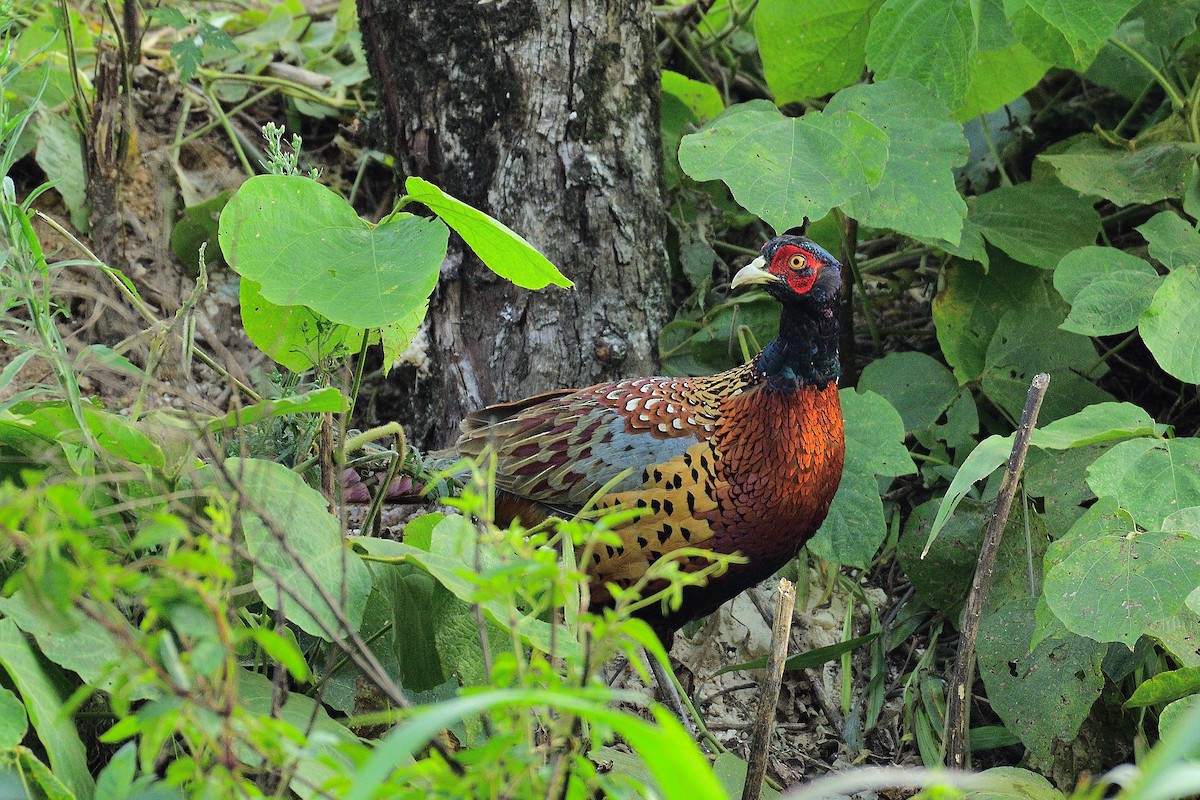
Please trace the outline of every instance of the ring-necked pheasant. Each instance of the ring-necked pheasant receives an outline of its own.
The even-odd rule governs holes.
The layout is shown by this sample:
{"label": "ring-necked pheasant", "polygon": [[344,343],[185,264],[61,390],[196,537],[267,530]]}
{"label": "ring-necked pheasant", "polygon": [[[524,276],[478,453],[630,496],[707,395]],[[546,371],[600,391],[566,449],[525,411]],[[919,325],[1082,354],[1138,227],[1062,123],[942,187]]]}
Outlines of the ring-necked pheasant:
{"label": "ring-necked pheasant", "polygon": [[[839,482],[844,460],[843,425],[837,386],[839,372],[837,305],[841,285],[840,264],[826,251],[803,236],[783,235],[764,244],[760,256],[736,274],[730,286],[760,285],[783,304],[779,336],[747,364],[713,376],[632,378],[575,390],[554,391],[476,411],[463,422],[458,452],[478,457],[489,444],[497,456],[497,514],[500,525],[516,517],[531,525],[551,514],[568,515],[580,509],[603,485],[628,468],[632,472],[603,498],[601,507],[632,506],[648,510],[617,530],[623,545],[596,553],[588,567],[594,606],[610,600],[606,582],[627,586],[643,575],[650,563],[677,548],[689,545],[723,553],[740,553],[749,561],[686,591],[682,607],[665,620],[654,607],[644,614],[666,641],[682,623],[705,614],[772,573],[793,557],[823,522]],[[697,570],[710,562],[699,558],[684,567]]]}

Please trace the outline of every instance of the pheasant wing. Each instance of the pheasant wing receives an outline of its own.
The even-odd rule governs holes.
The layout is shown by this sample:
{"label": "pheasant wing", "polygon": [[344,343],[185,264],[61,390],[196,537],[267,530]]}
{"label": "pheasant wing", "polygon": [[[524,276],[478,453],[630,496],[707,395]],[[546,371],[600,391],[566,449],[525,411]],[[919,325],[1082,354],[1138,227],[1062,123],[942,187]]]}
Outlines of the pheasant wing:
{"label": "pheasant wing", "polygon": [[628,469],[628,474],[614,487],[615,491],[633,490],[644,484],[646,469],[682,455],[690,447],[710,436],[717,412],[715,397],[707,401],[689,378],[637,378],[570,391],[550,392],[513,403],[491,406],[469,416],[464,422],[457,449],[464,455],[479,457],[489,445],[497,456],[497,488],[514,495],[565,510],[582,506],[603,486]]}

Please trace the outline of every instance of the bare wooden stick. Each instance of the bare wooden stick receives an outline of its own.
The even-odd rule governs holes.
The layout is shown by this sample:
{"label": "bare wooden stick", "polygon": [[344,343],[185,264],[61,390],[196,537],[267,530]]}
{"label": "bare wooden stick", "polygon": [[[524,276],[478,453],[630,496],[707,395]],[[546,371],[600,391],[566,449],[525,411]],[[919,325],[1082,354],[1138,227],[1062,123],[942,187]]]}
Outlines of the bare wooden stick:
{"label": "bare wooden stick", "polygon": [[[837,703],[830,694],[825,684],[823,670],[819,668],[807,668],[802,671],[815,700],[837,735],[842,741],[846,741],[846,726]],[[767,624],[773,624],[771,610],[757,592],[749,592],[747,595],[752,601]],[[791,644],[799,651],[802,647],[801,636],[797,633],[801,628],[810,627],[813,619],[805,612],[800,618],[798,627],[794,626],[791,632]]]}
{"label": "bare wooden stick", "polygon": [[945,764],[952,768],[966,768],[969,750],[968,736],[971,686],[974,674],[977,636],[984,603],[991,584],[1002,533],[1008,519],[1032,433],[1050,378],[1047,373],[1039,373],[1033,378],[993,512],[987,527],[971,589],[968,595],[963,612],[959,646],[948,690],[947,715],[945,738]]}
{"label": "bare wooden stick", "polygon": [[781,579],[772,628],[772,645],[768,660],[766,675],[752,737],[746,780],[743,789],[742,800],[759,800],[766,774],[770,741],[787,653],[791,624],[796,598],[793,584],[786,579]]}

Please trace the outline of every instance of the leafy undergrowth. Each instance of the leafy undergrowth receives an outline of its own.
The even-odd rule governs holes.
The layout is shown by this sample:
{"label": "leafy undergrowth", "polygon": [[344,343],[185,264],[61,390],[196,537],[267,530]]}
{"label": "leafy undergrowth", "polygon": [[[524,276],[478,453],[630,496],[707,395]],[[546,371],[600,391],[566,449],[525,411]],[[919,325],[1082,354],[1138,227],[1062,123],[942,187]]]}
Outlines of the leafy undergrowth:
{"label": "leafy undergrowth", "polygon": [[[117,126],[113,142],[121,152],[164,152],[184,207],[167,240],[145,232],[144,250],[171,248],[196,284],[172,305],[162,277],[102,264],[75,237],[88,229],[82,131],[95,111],[90,76],[101,44],[131,47],[95,15],[18,3],[8,21],[0,95],[4,325],[0,338],[0,790],[35,797],[300,796],[737,796],[746,767],[717,732],[694,739],[643,692],[611,688],[603,672],[621,654],[646,683],[640,647],[666,666],[666,653],[632,612],[691,581],[668,559],[654,568],[672,586],[654,599],[624,593],[610,612],[587,614],[582,564],[619,518],[593,516],[526,531],[490,525],[488,465],[446,465],[412,451],[395,423],[356,433],[344,421],[362,393],[363,353],[380,345],[385,365],[410,356],[453,229],[498,274],[529,290],[570,282],[516,233],[413,176],[395,204],[371,177],[387,157],[361,151],[322,174],[271,124],[259,146],[240,114],[285,121],[331,151],[347,148],[334,123],[371,105],[352,2],[319,15],[291,2],[233,12],[173,3],[153,9],[141,54],[168,79],[137,102],[170,106],[135,140]],[[762,294],[726,295],[727,272],[773,233],[799,223],[851,267],[855,347],[844,350],[847,470],[826,524],[788,573],[801,584],[805,650],[784,698],[817,696],[819,709],[784,719],[774,773],[790,785],[817,763],[846,769],[796,796],[828,796],[881,786],[941,786],[939,796],[1072,798],[1194,795],[1200,714],[1200,240],[1200,2],[903,0],[718,2],[657,8],[662,37],[664,165],[680,311],[659,338],[665,371],[711,373],[742,359],[775,333],[777,306]],[[978,777],[923,772],[945,761],[946,683],[965,597],[1031,377],[1052,376],[981,622],[971,737]],[[754,593],[684,633],[675,653],[689,668],[684,690],[712,716],[758,674],[742,662],[761,654],[765,599]],[[449,507],[405,523],[402,542],[376,536],[385,488],[423,489]],[[238,293],[244,352],[280,367],[272,378],[226,353],[209,297]],[[112,299],[96,308],[133,309],[122,336],[90,339],[81,299],[103,288]],[[375,472],[353,537],[334,498],[358,472]],[[790,764],[792,726],[820,729],[819,744]],[[850,766],[881,761],[911,766],[881,773]],[[757,644],[730,652],[731,628]]]}

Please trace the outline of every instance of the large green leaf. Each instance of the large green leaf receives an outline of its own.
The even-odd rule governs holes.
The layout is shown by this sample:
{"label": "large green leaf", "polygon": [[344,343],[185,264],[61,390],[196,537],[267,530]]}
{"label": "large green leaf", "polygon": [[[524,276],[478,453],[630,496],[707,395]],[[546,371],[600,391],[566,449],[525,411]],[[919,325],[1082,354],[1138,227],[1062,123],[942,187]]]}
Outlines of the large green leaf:
{"label": "large green leaf", "polygon": [[1188,607],[1185,601],[1185,605],[1173,614],[1154,621],[1147,631],[1147,636],[1153,639],[1181,665],[1191,667],[1200,667],[1200,613]]}
{"label": "large green leaf", "polygon": [[[1200,718],[1200,693],[1171,703],[1162,710],[1159,721],[1159,728],[1160,738],[1177,735],[1181,737],[1188,736],[1185,722],[1190,711],[1192,715],[1191,719],[1193,723]],[[1193,725],[1193,730],[1200,729],[1200,726]],[[1178,734],[1173,733],[1177,728],[1181,729]],[[1189,740],[1194,742],[1194,734]]]}
{"label": "large green leaf", "polygon": [[678,159],[685,172],[695,180],[723,180],[739,203],[780,231],[799,225],[804,218],[819,219],[834,208],[880,183],[888,156],[888,137],[881,129],[856,113],[809,113],[798,119],[784,117],[771,102],[756,100],[734,106],[696,133],[683,137]]}
{"label": "large green leaf", "polygon": [[1179,267],[1200,265],[1200,233],[1179,214],[1172,211],[1163,211],[1136,228],[1147,240],[1150,255],[1169,270],[1173,270]]}
{"label": "large green leaf", "polygon": [[1048,571],[1056,567],[1085,543],[1109,535],[1123,535],[1135,529],[1132,518],[1127,512],[1119,508],[1115,498],[1105,497],[1099,499],[1080,516],[1070,528],[1048,547],[1044,560],[1044,567]]}
{"label": "large green leaf", "polygon": [[1137,326],[1139,317],[1150,305],[1161,279],[1151,265],[1142,259],[1112,247],[1087,246],[1065,256],[1054,271],[1054,286],[1071,306],[1071,311],[1060,327],[1065,330],[1089,336],[1097,336],[1125,333]]}
{"label": "large green leaf", "polygon": [[[1101,47],[1094,60],[1082,76],[1089,82],[1112,89],[1131,103],[1137,100],[1154,80],[1142,61],[1160,71],[1163,67],[1164,51],[1146,39],[1144,21],[1131,14]],[[1128,50],[1138,54],[1142,59],[1135,58]]]}
{"label": "large green leaf", "polygon": [[1143,340],[1162,368],[1186,383],[1200,383],[1200,266],[1188,265],[1176,268],[1164,278],[1148,307],[1142,315],[1138,326]]}
{"label": "large green leaf", "polygon": [[676,98],[686,106],[696,120],[706,121],[719,115],[725,108],[723,100],[718,90],[713,85],[689,78],[683,74],[669,70],[662,70],[662,88],[665,95],[670,95]]}
{"label": "large green leaf", "polygon": [[24,738],[28,728],[28,721],[25,708],[20,699],[8,689],[0,685],[0,751],[10,750],[20,745]]}
{"label": "large green leaf", "polygon": [[669,191],[673,191],[682,183],[683,175],[678,163],[678,149],[682,137],[699,126],[700,121],[696,114],[685,101],[668,91],[666,87],[666,75],[668,71],[664,71],[664,81],[662,103],[660,111],[660,121],[662,141],[663,173],[664,186]]}
{"label": "large green leaf", "polygon": [[437,617],[447,604],[458,601],[436,582],[430,574],[414,565],[396,564],[392,565],[378,565],[372,570],[376,573],[375,588],[386,607],[391,624],[391,636],[394,653],[401,670],[400,676],[401,684],[410,691],[425,691],[443,683],[448,676],[444,674],[442,664],[438,657],[435,635]]}
{"label": "large green leaf", "polygon": [[[0,614],[7,617],[25,632],[34,636],[42,655],[59,665],[78,674],[83,681],[98,689],[111,691],[112,681],[108,674],[126,655],[111,633],[98,623],[73,607],[67,607],[65,614],[71,627],[58,627],[39,617],[36,610],[26,598],[24,592],[19,591],[7,598],[0,598]],[[155,691],[147,687],[135,687],[134,697],[141,699],[155,695]],[[125,633],[132,638],[134,634],[131,630]]]}
{"label": "large green leaf", "polygon": [[[445,588],[440,586],[441,595],[449,600],[436,610],[434,629],[434,640],[437,654],[445,674],[450,675],[457,684],[470,687],[489,687],[492,677],[487,670],[483,652],[479,625],[470,605]],[[485,614],[484,623],[489,648],[494,658],[511,651],[513,638],[504,628],[496,624],[491,617]],[[469,719],[465,724],[468,731],[480,728],[480,723]]]}
{"label": "large green leaf", "polygon": [[1005,12],[1003,0],[979,0],[977,6],[979,31],[977,48],[970,66],[970,83],[961,104],[955,109],[954,118],[963,122],[992,112],[1019,97],[1036,83],[1050,66],[1033,54],[1026,45],[1019,41]]}
{"label": "large green leaf", "polygon": [[207,420],[205,427],[212,432],[256,423],[265,419],[292,414],[329,412],[336,413],[348,411],[350,403],[337,387],[330,386],[286,397],[270,399],[232,410],[223,415]]}
{"label": "large green leaf", "polygon": [[865,49],[872,16],[882,0],[760,0],[755,10],[754,26],[765,77],[779,104],[800,101],[834,92],[858,81],[864,69]]}
{"label": "large green leaf", "polygon": [[1029,498],[1040,498],[1040,504],[1047,527],[1058,540],[1086,511],[1085,505],[1096,499],[1087,482],[1087,467],[1114,445],[1110,442],[1079,446],[1065,451],[1053,451],[1034,448],[1029,451],[1024,476],[1024,488]]}
{"label": "large green leaf", "polygon": [[1200,694],[1200,667],[1184,667],[1179,669],[1160,673],[1141,683],[1125,703],[1126,707],[1141,707],[1170,702],[1191,695]]}
{"label": "large green leaf", "polygon": [[978,773],[983,787],[976,789],[967,789],[962,796],[962,800],[1066,800],[1065,796],[1059,791],[1043,776],[1025,769],[1016,767],[993,767]]}
{"label": "large green leaf", "polygon": [[1040,418],[1048,422],[1076,412],[1091,404],[1112,400],[1111,396],[1079,373],[1092,367],[1098,362],[1095,347],[1090,338],[1063,331],[1059,327],[1066,317],[1066,310],[1060,298],[1042,295],[1043,304],[1034,305],[1021,311],[1008,311],[1000,320],[986,352],[982,388],[991,401],[1005,410],[1013,420],[1020,419],[1032,378],[1040,372],[1050,372],[1052,379],[1043,402]]}
{"label": "large green leaf", "polygon": [[[380,341],[383,351],[382,373],[385,377],[407,351],[414,342],[426,318],[427,306],[423,306],[379,330]],[[413,348],[415,357],[407,363],[417,366],[418,372],[428,367],[428,355],[424,348],[418,346]]]}
{"label": "large green leaf", "polygon": [[[135,465],[163,468],[166,463],[162,448],[128,418],[105,410],[89,403],[81,405],[83,419],[97,444],[117,459]],[[73,450],[82,440],[76,418],[70,406],[64,401],[38,402],[28,401],[13,405],[10,410],[19,420],[18,427],[25,433],[35,435],[49,442],[61,442],[67,451]]]}
{"label": "large green leaf", "polygon": [[1012,261],[994,252],[990,273],[974,263],[955,262],[947,272],[945,287],[933,302],[933,315],[942,351],[960,383],[981,379],[984,393],[1014,418],[1019,418],[1033,374],[1050,371],[1052,379],[1041,413],[1046,421],[1070,414],[1091,403],[1113,399],[1079,373],[1093,366],[1092,378],[1100,377],[1105,371],[1089,338],[1058,329],[1068,312],[1068,306],[1051,287],[1050,275]]}
{"label": "large green leaf", "polygon": [[823,559],[847,566],[867,567],[887,532],[876,475],[891,478],[916,471],[916,467],[904,446],[904,425],[898,413],[886,400],[872,392],[859,393],[851,389],[843,389],[840,395],[845,420],[846,458],[842,479],[825,522],[809,544],[810,549]]}
{"label": "large green leaf", "polygon": [[1077,448],[1099,443],[1146,436],[1159,436],[1165,432],[1166,427],[1155,422],[1143,408],[1127,402],[1105,402],[1091,405],[1070,416],[1052,421],[1034,431],[1031,442],[1037,447],[1055,449]]}
{"label": "large green leaf", "polygon": [[1106,648],[1095,641],[1063,631],[1051,638],[1044,639],[1033,648],[1035,598],[1010,601],[998,610],[985,615],[981,621],[977,648],[980,671],[991,706],[1009,729],[1021,737],[1034,763],[1047,763],[1054,741],[1071,742],[1103,688],[1104,678],[1100,668]]}
{"label": "large green leaf", "polygon": [[896,79],[850,87],[838,93],[825,108],[825,114],[842,112],[859,115],[883,131],[888,139],[888,155],[881,180],[845,203],[845,212],[866,225],[892,229],[914,237],[937,238],[958,244],[967,207],[956,187],[953,170],[966,163],[970,148],[959,124],[953,121],[945,104],[931,91],[911,79]]}
{"label": "large green leaf", "polygon": [[574,285],[543,255],[518,234],[493,218],[445,193],[438,187],[418,177],[408,177],[405,183],[405,190],[409,197],[427,206],[462,237],[484,264],[497,274],[524,288],[540,289],[550,284],[566,287]]}
{"label": "large green leaf", "polygon": [[303,305],[332,321],[357,328],[379,327],[403,318],[424,305],[436,284],[449,235],[443,222],[401,213],[376,226],[361,219],[344,199],[311,179],[295,176],[262,175],[248,179],[222,211],[218,236],[227,260],[237,273],[258,283],[262,297],[279,306]]}
{"label": "large green leaf", "polygon": [[1088,482],[1098,497],[1115,497],[1122,508],[1128,511],[1140,526],[1147,529],[1157,528],[1165,518],[1178,510],[1200,505],[1200,439],[1179,438],[1170,440],[1154,439],[1136,439],[1119,444],[1090,466]]}
{"label": "large green leaf", "polygon": [[227,189],[201,202],[194,200],[184,200],[195,204],[184,208],[179,219],[171,229],[170,243],[171,251],[188,269],[190,274],[199,275],[200,249],[204,245],[204,257],[207,265],[224,260],[218,237],[219,215],[233,194],[233,190]]}
{"label": "large green leaf", "polygon": [[[360,744],[358,737],[343,725],[331,718],[325,708],[311,698],[297,692],[283,692],[280,699],[278,689],[265,675],[243,669],[237,672],[237,699],[239,709],[244,713],[286,724],[289,736],[294,738],[297,749],[295,771],[289,787],[304,800],[329,797],[320,788],[332,779],[345,775],[353,769],[353,760],[345,751],[348,745]],[[248,748],[238,748],[240,757],[252,766],[259,766],[259,756]]]}
{"label": "large green leaf", "polygon": [[915,351],[890,353],[883,358],[868,364],[859,377],[858,389],[865,391],[872,391],[887,399],[900,415],[906,431],[918,431],[933,426],[960,394],[959,385],[948,368],[927,354]]}
{"label": "large green leaf", "polygon": [[[462,550],[462,544],[475,539],[474,527],[460,515],[451,515],[440,521],[434,530],[435,551],[425,551],[404,543],[366,537],[350,537],[353,543],[367,553],[371,560],[397,564],[410,564],[419,566],[459,599],[469,603],[477,601],[476,584],[467,576],[474,570],[471,558],[466,557],[472,549]],[[555,643],[558,653],[577,653],[580,644],[562,627],[555,636],[550,623],[533,616],[523,617],[513,623],[508,609],[498,600],[480,602],[481,607],[493,622],[506,629],[510,628],[525,641],[544,652],[551,652],[551,642]],[[476,636],[478,632],[473,630],[471,635]]]}
{"label": "large green leaf", "polygon": [[1138,533],[1131,531],[1123,535],[1106,535],[1086,541],[1047,573],[1044,588],[1047,603],[1056,616],[1073,632],[1101,642],[1121,642],[1131,648],[1142,634],[1148,632],[1154,622],[1180,611],[1189,593],[1200,583],[1200,540],[1186,534],[1163,532]]}
{"label": "large green leaf", "polygon": [[48,112],[40,105],[35,113],[37,141],[35,159],[62,198],[70,213],[72,224],[79,230],[87,230],[88,224],[87,211],[86,180],[79,132],[74,120],[70,115]]}
{"label": "large green leaf", "polygon": [[954,111],[954,119],[965,121],[996,110],[1018,98],[1038,83],[1050,66],[1035,55],[1024,44],[1017,43],[999,49],[975,52],[970,69],[971,80],[964,96]]}
{"label": "large green leaf", "polygon": [[1024,0],[1004,0],[1005,10],[1017,37],[1035,56],[1051,65],[1079,71],[1085,70],[1094,58],[1094,53],[1077,56],[1061,32],[1025,4]]}
{"label": "large green leaf", "polygon": [[[1144,410],[1130,403],[1102,403],[1092,405],[1073,415],[1056,420],[1032,432],[1031,446],[1057,450],[1078,448],[1104,442],[1158,434],[1160,430]],[[1013,436],[1002,437],[993,434],[980,443],[968,456],[959,468],[941,501],[941,505],[930,529],[929,542],[933,542],[943,526],[973,485],[989,475],[1008,460],[1013,445]],[[1151,439],[1135,439],[1130,445],[1158,441]],[[1089,482],[1095,492],[1096,487]]]}
{"label": "large green leaf", "polygon": [[[725,792],[725,796],[731,798],[740,796],[747,783],[748,763],[730,751],[725,751],[717,755],[712,765],[713,773],[720,782]],[[774,800],[782,796],[769,785],[764,785],[759,796],[760,800]]]}
{"label": "large green leaf", "polygon": [[[932,607],[942,612],[956,624],[975,573],[985,530],[994,510],[994,503],[965,500],[927,552],[923,552],[939,503],[936,497],[913,510],[897,548],[897,558],[917,593]],[[987,608],[998,607],[1013,599],[1028,596],[1031,578],[1035,586],[1040,584],[1042,555],[1048,542],[1044,524],[1038,514],[1029,514],[1029,538],[1026,537],[1026,516],[1019,504],[1014,507],[1001,537],[1000,549],[987,602]]]}
{"label": "large green leaf", "polygon": [[243,276],[239,288],[239,305],[243,328],[251,340],[262,352],[281,365],[295,372],[301,372],[313,368],[329,358],[344,357],[356,351],[362,340],[363,330],[331,322],[304,305],[278,305],[264,298],[258,283]]}
{"label": "large green leaf", "polygon": [[970,83],[971,62],[977,47],[978,31],[970,0],[885,0],[876,13],[866,43],[867,63],[881,81],[891,78],[912,78],[928,88],[951,108],[957,107],[965,97]]}
{"label": "large green leaf", "polygon": [[1197,29],[1197,19],[1200,15],[1200,3],[1195,0],[1142,0],[1134,13],[1140,13],[1144,20],[1146,38],[1152,43],[1169,50],[1182,38],[1187,36]]}
{"label": "large green leaf", "polygon": [[1054,180],[1040,180],[999,187],[976,198],[970,217],[988,241],[1018,261],[1047,269],[1053,269],[1065,255],[1083,246],[1094,244],[1100,229],[1100,217],[1093,207],[1093,201]]}
{"label": "large green leaf", "polygon": [[[227,459],[224,467],[256,511],[262,512],[266,522],[255,513],[242,514],[242,526],[247,548],[254,562],[254,585],[268,608],[282,609],[286,617],[308,633],[328,640],[345,632],[331,603],[339,607],[350,627],[357,631],[372,584],[368,569],[343,541],[339,521],[328,512],[328,504],[321,494],[307,485],[298,475],[281,464],[257,459]],[[312,610],[302,608],[292,592]]]}
{"label": "large green leaf", "polygon": [[71,789],[78,800],[90,800],[94,790],[94,782],[87,768],[87,752],[66,706],[69,685],[57,668],[41,659],[12,619],[0,619],[0,665],[24,702],[28,716],[46,752],[55,775]]}
{"label": "large green leaf", "polygon": [[1024,0],[1024,4],[1062,35],[1080,63],[1086,65],[1105,41],[1115,30],[1123,17],[1137,4],[1137,0]]}
{"label": "large green leaf", "polygon": [[1200,148],[1196,145],[1182,143],[1150,144],[1131,150],[1109,146],[1094,138],[1088,137],[1077,141],[1064,152],[1038,156],[1056,169],[1058,179],[1065,185],[1083,194],[1104,197],[1119,205],[1138,203],[1148,204],[1163,200],[1180,198]]}
{"label": "large green leaf", "polygon": [[[1080,374],[1080,365],[1095,366],[1098,358],[1090,338],[1057,329],[1068,314],[1068,307],[1051,287],[1049,274],[1039,278],[1033,270],[995,254],[990,273],[974,263],[954,263],[947,273],[946,285],[934,301],[934,319],[941,348],[960,383],[982,379],[985,394],[1011,416],[1019,418],[1033,374],[1050,371],[1052,378],[1042,411],[1046,421],[1075,412],[1089,404],[1112,398]],[[1102,362],[1093,369],[1092,378],[1105,374]]]}
{"label": "large green leaf", "polygon": [[[405,612],[396,608],[382,589],[379,573],[368,565],[377,584],[369,595],[358,634],[368,645],[386,674],[394,677],[401,686],[407,685],[391,634],[395,633],[393,626],[393,614]],[[325,688],[321,698],[324,705],[348,715],[372,706],[375,696],[361,694],[361,683],[364,679],[362,671],[351,659],[345,659],[331,672],[320,676]]]}
{"label": "large green leaf", "polygon": [[990,263],[990,253],[982,235],[982,231],[969,216],[964,219],[958,244],[945,240],[936,240],[927,242],[962,260],[978,262],[986,272]]}
{"label": "large green leaf", "polygon": [[932,302],[932,314],[942,352],[960,384],[978,380],[983,374],[988,345],[1001,319],[1007,312],[1046,303],[1038,297],[1046,289],[1032,269],[1006,258],[995,258],[991,270],[985,270],[980,264],[954,261],[945,272],[945,285]]}
{"label": "large green leaf", "polygon": [[1156,423],[1143,408],[1127,402],[1106,402],[1091,405],[1068,417],[1057,419],[1035,430],[1032,436],[1032,443],[1037,447],[1055,449],[1077,448],[1099,443],[1117,441],[1136,437],[1161,436],[1166,430],[1166,426]]}
{"label": "large green leaf", "polygon": [[989,506],[966,499],[940,530],[940,534],[924,553],[929,532],[940,502],[935,498],[920,505],[909,515],[897,547],[897,560],[918,596],[934,609],[954,620],[958,617],[975,571],[984,527],[990,515]]}
{"label": "large green leaf", "polygon": [[26,747],[19,745],[10,750],[0,752],[0,797],[16,800],[79,800],[77,794],[66,786],[57,774],[43,763],[33,751]]}
{"label": "large green leaf", "polygon": [[[668,191],[673,190],[681,184],[683,176],[678,159],[679,146],[683,136],[694,131],[703,123],[717,116],[725,110],[724,101],[715,87],[710,84],[695,80],[670,70],[662,70],[662,89],[661,126],[664,175],[663,182]],[[706,277],[711,274],[711,258],[705,273]],[[698,237],[701,244],[707,246],[702,237]]]}

